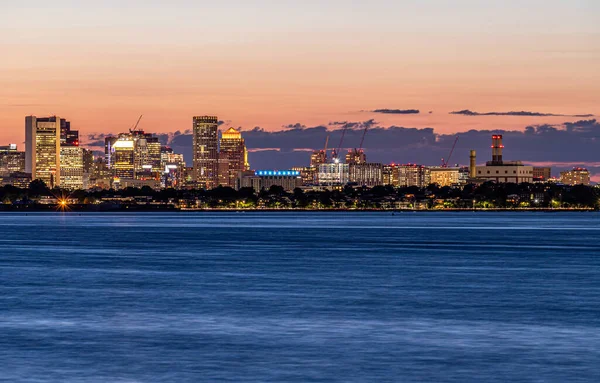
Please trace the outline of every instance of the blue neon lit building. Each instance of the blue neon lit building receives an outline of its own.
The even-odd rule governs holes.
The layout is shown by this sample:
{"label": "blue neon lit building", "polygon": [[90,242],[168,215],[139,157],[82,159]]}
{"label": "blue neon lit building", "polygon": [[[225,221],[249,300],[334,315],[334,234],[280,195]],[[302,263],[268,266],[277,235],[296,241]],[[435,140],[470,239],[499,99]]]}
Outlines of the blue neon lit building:
{"label": "blue neon lit building", "polygon": [[297,177],[301,175],[299,171],[289,170],[280,171],[278,170],[258,170],[254,172],[256,176],[265,177],[271,176],[272,177],[283,177],[281,176]]}

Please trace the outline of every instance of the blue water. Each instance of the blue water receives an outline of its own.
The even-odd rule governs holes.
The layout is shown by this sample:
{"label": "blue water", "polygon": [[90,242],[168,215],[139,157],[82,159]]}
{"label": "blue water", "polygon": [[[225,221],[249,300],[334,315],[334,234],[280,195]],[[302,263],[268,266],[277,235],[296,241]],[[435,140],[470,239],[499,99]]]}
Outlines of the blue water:
{"label": "blue water", "polygon": [[600,215],[595,213],[351,213],[9,214],[0,214],[0,382],[420,382],[600,382]]}

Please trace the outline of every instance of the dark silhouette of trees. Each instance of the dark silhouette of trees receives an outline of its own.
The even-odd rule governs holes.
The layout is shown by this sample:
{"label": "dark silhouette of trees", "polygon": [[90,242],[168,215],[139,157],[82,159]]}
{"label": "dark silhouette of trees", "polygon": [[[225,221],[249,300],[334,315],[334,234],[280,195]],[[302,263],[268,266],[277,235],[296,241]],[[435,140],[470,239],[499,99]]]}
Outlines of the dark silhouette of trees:
{"label": "dark silhouette of trees", "polygon": [[234,189],[229,187],[220,187],[210,190],[178,190],[170,188],[161,190],[154,190],[148,187],[117,190],[80,190],[69,192],[59,189],[50,190],[42,181],[34,180],[25,190],[9,185],[0,188],[0,202],[7,204],[34,204],[43,197],[47,196],[59,198],[67,197],[82,204],[101,203],[106,199],[119,203],[143,204],[151,201],[165,203],[176,203],[185,202],[191,206],[219,208],[253,208],[259,206],[271,208],[296,208],[300,209],[321,208],[351,208],[366,209],[393,208],[397,206],[426,206],[432,208],[457,208],[470,209],[474,206],[478,208],[521,208],[525,207],[540,208],[599,208],[600,188],[581,185],[569,186],[554,184],[520,184],[487,182],[479,185],[469,184],[461,188],[441,187],[434,185],[423,188],[413,186],[397,188],[390,186],[376,186],[372,188],[347,186],[340,190],[324,190],[320,191],[296,189],[289,193],[280,186],[273,186],[257,193],[251,188]]}

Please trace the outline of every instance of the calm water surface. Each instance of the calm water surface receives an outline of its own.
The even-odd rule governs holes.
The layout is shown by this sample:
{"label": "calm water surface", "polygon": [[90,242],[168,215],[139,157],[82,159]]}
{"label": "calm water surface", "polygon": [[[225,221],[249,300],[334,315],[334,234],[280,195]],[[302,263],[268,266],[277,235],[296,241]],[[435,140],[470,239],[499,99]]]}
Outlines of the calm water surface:
{"label": "calm water surface", "polygon": [[50,214],[5,214],[0,214],[0,381],[7,382],[399,382],[600,382],[600,215],[595,213],[396,213],[350,213]]}

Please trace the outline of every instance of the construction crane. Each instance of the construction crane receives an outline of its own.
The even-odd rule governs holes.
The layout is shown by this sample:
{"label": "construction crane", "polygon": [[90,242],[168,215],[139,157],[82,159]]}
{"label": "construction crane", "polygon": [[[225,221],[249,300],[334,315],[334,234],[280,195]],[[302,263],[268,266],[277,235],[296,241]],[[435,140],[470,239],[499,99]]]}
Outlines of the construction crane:
{"label": "construction crane", "polygon": [[135,132],[137,128],[143,116],[144,115],[140,115],[140,116],[137,121],[133,128],[134,129],[130,129],[130,133]]}
{"label": "construction crane", "polygon": [[446,168],[448,165],[456,146],[459,139],[459,136],[457,135],[454,142],[449,154],[446,160],[443,157],[442,160],[442,167]]}
{"label": "construction crane", "polygon": [[359,151],[362,151],[365,138],[367,131],[369,127],[368,123],[365,127],[360,144]]}
{"label": "construction crane", "polygon": [[341,137],[338,148],[336,153],[339,155],[340,151],[341,153],[342,145],[346,131],[348,127],[346,126],[344,126]]}

